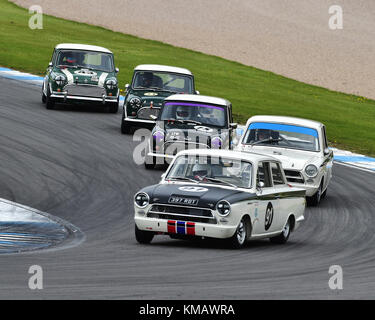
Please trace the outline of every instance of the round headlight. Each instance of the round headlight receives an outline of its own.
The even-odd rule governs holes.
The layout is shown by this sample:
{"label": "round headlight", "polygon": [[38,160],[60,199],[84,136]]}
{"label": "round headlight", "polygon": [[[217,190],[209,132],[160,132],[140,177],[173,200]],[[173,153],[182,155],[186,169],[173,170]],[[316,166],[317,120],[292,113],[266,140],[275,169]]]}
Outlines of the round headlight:
{"label": "round headlight", "polygon": [[219,214],[219,215],[224,217],[229,215],[231,212],[231,208],[230,203],[224,200],[220,201],[219,201],[216,208]]}
{"label": "round headlight", "polygon": [[133,98],[129,101],[130,106],[133,107],[138,107],[138,108],[140,107],[142,103],[140,98],[135,97]]}
{"label": "round headlight", "polygon": [[106,85],[108,89],[112,90],[116,88],[117,86],[117,81],[113,79],[110,79],[106,81]]}
{"label": "round headlight", "polygon": [[137,194],[136,193],[134,200],[136,205],[140,208],[145,208],[149,203],[150,199],[148,195],[148,194],[142,192]]}
{"label": "round headlight", "polygon": [[316,177],[318,173],[318,169],[315,165],[311,164],[309,165],[305,168],[305,172],[308,177],[312,178]]}
{"label": "round headlight", "polygon": [[59,76],[56,76],[55,81],[58,86],[63,86],[63,85],[65,82],[65,77],[61,75],[57,75]]}
{"label": "round headlight", "polygon": [[153,135],[153,139],[157,142],[155,143],[160,143],[164,141],[164,137],[165,137],[164,133],[161,131],[156,131]]}
{"label": "round headlight", "polygon": [[220,149],[222,146],[223,142],[221,138],[219,137],[214,137],[211,141],[211,147],[214,149]]}

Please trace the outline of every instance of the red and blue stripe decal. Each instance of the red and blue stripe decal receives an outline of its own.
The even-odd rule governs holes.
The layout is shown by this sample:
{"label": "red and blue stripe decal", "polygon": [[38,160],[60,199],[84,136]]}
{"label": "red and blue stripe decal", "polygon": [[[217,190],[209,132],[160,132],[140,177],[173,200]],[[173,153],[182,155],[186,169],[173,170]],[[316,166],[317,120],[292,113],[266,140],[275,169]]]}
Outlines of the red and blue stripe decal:
{"label": "red and blue stripe decal", "polygon": [[189,222],[179,221],[169,220],[167,224],[168,228],[168,233],[180,234],[185,235],[195,235],[195,223]]}

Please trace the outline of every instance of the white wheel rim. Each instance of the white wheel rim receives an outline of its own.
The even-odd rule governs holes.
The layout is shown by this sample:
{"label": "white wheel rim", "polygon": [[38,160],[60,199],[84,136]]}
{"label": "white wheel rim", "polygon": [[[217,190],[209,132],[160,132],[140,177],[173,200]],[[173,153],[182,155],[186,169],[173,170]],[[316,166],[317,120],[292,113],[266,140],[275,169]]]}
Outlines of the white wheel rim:
{"label": "white wheel rim", "polygon": [[290,229],[289,220],[284,227],[283,231],[283,235],[285,238],[289,235]]}
{"label": "white wheel rim", "polygon": [[246,233],[245,226],[243,222],[244,221],[241,221],[237,230],[237,237],[238,243],[242,245],[244,242],[246,237]]}

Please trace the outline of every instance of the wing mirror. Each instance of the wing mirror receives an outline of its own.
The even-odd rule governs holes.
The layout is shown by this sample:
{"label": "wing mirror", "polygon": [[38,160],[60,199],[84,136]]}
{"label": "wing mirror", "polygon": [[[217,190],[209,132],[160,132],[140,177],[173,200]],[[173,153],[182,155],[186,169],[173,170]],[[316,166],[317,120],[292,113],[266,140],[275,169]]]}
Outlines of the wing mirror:
{"label": "wing mirror", "polygon": [[196,89],[195,93],[196,95],[200,95],[200,91],[197,91]]}
{"label": "wing mirror", "polygon": [[166,172],[162,174],[161,177],[163,180],[165,178],[166,174]]}
{"label": "wing mirror", "polygon": [[256,187],[258,191],[260,191],[261,193],[262,189],[263,187],[264,189],[265,183],[261,181],[257,183],[257,187]]}
{"label": "wing mirror", "polygon": [[116,73],[119,73],[120,69],[116,67],[115,70]]}
{"label": "wing mirror", "polygon": [[230,126],[230,128],[235,129],[237,129],[238,125],[237,123],[231,123]]}
{"label": "wing mirror", "polygon": [[154,115],[150,115],[150,117],[152,120],[156,120],[157,118],[158,117]]}
{"label": "wing mirror", "polygon": [[125,85],[125,90],[127,91],[129,89],[130,85],[128,84]]}
{"label": "wing mirror", "polygon": [[49,61],[48,68],[52,68],[53,64],[54,63],[50,62]]}
{"label": "wing mirror", "polygon": [[324,155],[329,155],[331,152],[332,151],[328,148],[325,148],[324,151]]}

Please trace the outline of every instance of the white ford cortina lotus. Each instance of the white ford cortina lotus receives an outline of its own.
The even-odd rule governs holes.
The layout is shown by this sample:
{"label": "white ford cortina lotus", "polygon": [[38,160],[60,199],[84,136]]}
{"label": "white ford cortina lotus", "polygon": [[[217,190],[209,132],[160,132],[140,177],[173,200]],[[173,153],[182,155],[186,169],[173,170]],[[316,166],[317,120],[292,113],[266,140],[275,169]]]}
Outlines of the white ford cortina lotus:
{"label": "white ford cortina lotus", "polygon": [[135,235],[138,242],[143,243],[150,243],[156,234],[169,234],[172,238],[201,237],[228,239],[234,247],[240,248],[250,239],[270,238],[273,243],[285,243],[288,239],[291,232],[295,230],[304,219],[305,201],[305,190],[288,185],[279,160],[269,156],[223,150],[188,150],[178,153],[158,184],[144,188],[135,195]]}
{"label": "white ford cortina lotus", "polygon": [[333,156],[333,152],[329,149],[326,134],[326,129],[323,124],[318,122],[299,118],[275,116],[254,116],[248,120],[245,131],[236,150],[240,151],[253,152],[270,155],[282,162],[284,170],[288,183],[296,187],[301,187],[306,189],[306,195],[308,203],[315,206],[319,204],[321,199],[326,195],[327,189],[332,176]]}

